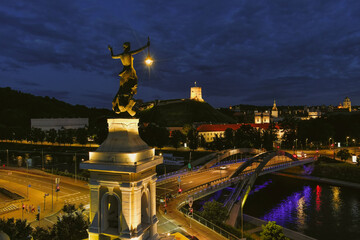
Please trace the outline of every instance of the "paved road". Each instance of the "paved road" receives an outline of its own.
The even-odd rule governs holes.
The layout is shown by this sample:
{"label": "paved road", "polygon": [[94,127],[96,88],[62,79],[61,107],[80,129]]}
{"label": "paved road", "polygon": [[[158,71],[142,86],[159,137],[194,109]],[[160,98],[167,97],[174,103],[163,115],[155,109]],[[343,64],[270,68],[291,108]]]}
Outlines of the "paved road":
{"label": "paved road", "polygon": [[[41,212],[40,216],[42,220],[40,224],[43,226],[51,225],[57,221],[57,214],[62,207],[66,202],[78,205],[81,203],[85,205],[89,203],[89,190],[86,182],[78,180],[75,183],[74,179],[66,177],[53,175],[30,169],[28,173],[26,169],[14,169],[16,170],[0,169],[0,187],[3,187],[24,197],[24,199],[12,202],[12,205],[17,206],[16,210],[11,211],[4,213],[0,213],[0,217],[10,218],[10,217],[27,219],[29,222],[35,222],[31,224],[36,226],[40,223],[34,221],[38,206],[40,206]],[[55,191],[55,178],[60,178],[60,190],[57,194]],[[22,203],[28,208],[35,208],[34,212],[22,210]],[[45,199],[45,211],[44,208],[44,194],[49,194]]]}
{"label": "paved road", "polygon": [[[11,217],[28,219],[34,227],[39,225],[39,221],[35,221],[35,215],[37,212],[37,206],[41,206],[41,217],[40,226],[50,226],[56,222],[59,211],[65,202],[72,203],[77,205],[81,203],[85,205],[89,203],[89,191],[87,183],[79,180],[75,182],[74,179],[66,177],[53,175],[30,169],[28,173],[26,169],[18,170],[20,169],[0,169],[0,187],[4,187],[20,195],[24,196],[24,199],[14,203],[19,209],[5,213],[0,213],[0,217],[10,218]],[[243,163],[236,163],[230,165],[224,169],[220,169],[220,167],[213,168],[205,171],[195,172],[182,176],[180,185],[184,192],[201,185],[214,181],[218,181],[229,175],[237,169]],[[178,216],[179,218],[182,214],[170,214],[177,212],[173,206],[168,206],[169,216],[162,213],[159,217],[159,233],[180,231],[188,234],[189,230],[180,219],[174,222],[168,218]],[[157,198],[164,199],[166,193],[169,193],[177,197],[178,192],[178,182],[176,177],[163,183],[157,183]],[[61,177],[60,188],[62,189],[58,193],[58,198],[56,201],[55,184],[55,177]],[[36,209],[34,213],[23,211],[21,207],[24,202],[27,206],[32,205]],[[44,193],[50,194],[45,199],[46,211],[43,210],[44,204]],[[255,165],[250,167],[246,170],[254,169]],[[164,211],[163,205],[159,207]]]}

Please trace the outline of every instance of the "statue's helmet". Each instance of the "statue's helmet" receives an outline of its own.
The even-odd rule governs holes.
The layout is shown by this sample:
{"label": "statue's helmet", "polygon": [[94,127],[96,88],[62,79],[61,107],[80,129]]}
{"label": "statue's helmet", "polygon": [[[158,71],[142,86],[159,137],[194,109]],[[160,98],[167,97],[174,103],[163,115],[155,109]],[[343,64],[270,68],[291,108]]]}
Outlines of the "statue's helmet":
{"label": "statue's helmet", "polygon": [[130,42],[124,42],[123,44],[123,48],[126,49],[130,49]]}

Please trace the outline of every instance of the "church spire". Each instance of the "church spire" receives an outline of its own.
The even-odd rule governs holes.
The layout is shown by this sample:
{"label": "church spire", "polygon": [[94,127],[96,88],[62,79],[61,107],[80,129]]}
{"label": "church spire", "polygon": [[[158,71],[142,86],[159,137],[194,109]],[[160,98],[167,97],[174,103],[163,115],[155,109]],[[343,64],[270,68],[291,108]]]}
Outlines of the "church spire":
{"label": "church spire", "polygon": [[277,111],[276,102],[275,98],[274,101],[272,110],[274,111]]}

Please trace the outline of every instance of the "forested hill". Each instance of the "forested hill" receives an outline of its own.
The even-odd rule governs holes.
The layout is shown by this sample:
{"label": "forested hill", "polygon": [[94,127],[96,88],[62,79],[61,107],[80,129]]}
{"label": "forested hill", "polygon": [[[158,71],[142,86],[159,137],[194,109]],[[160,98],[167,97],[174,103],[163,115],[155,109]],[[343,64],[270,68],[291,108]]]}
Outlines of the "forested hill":
{"label": "forested hill", "polygon": [[215,109],[207,103],[190,100],[184,100],[180,102],[166,104],[162,105],[158,105],[148,110],[145,110],[139,113],[140,121],[143,122],[148,122],[155,123],[160,126],[165,126],[163,127],[171,126],[175,127],[176,126],[182,127],[186,124],[191,124],[195,122],[218,123],[235,123],[234,119],[226,115]]}
{"label": "forested hill", "polygon": [[[101,125],[106,124],[106,117],[117,117],[111,110],[91,108],[81,105],[72,105],[58,100],[54,98],[46,97],[36,96],[7,88],[0,88],[0,129],[8,128],[17,129],[21,128],[30,129],[30,118],[74,118],[78,117],[89,118],[90,129],[99,123],[99,119],[101,119]],[[195,122],[230,123],[234,123],[235,120],[215,109],[207,103],[190,100],[185,100],[178,103],[171,103],[163,105],[157,105],[151,109],[140,112],[137,115],[142,122],[151,122],[163,126],[182,126],[186,124],[191,124]]]}
{"label": "forested hill", "polygon": [[105,109],[88,108],[88,107],[81,105],[72,105],[58,100],[54,98],[46,97],[36,96],[7,88],[0,88],[0,127],[11,127],[19,128],[17,127],[30,128],[30,118],[54,118],[81,117],[90,119],[90,123],[103,116],[112,116],[112,111]]}

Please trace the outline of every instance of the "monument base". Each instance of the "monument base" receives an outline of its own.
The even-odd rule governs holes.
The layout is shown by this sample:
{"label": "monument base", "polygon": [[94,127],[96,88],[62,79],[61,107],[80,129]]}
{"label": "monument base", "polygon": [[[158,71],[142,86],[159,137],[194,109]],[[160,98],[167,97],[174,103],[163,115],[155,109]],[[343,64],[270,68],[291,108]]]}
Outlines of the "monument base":
{"label": "monument base", "polygon": [[141,240],[157,238],[156,195],[156,165],[160,164],[164,161],[161,156],[155,156],[155,149],[151,148],[142,140],[138,134],[138,119],[108,119],[109,134],[107,138],[96,151],[89,153],[89,160],[80,165],[81,169],[86,169],[90,171],[90,219],[89,240],[134,239]]}

